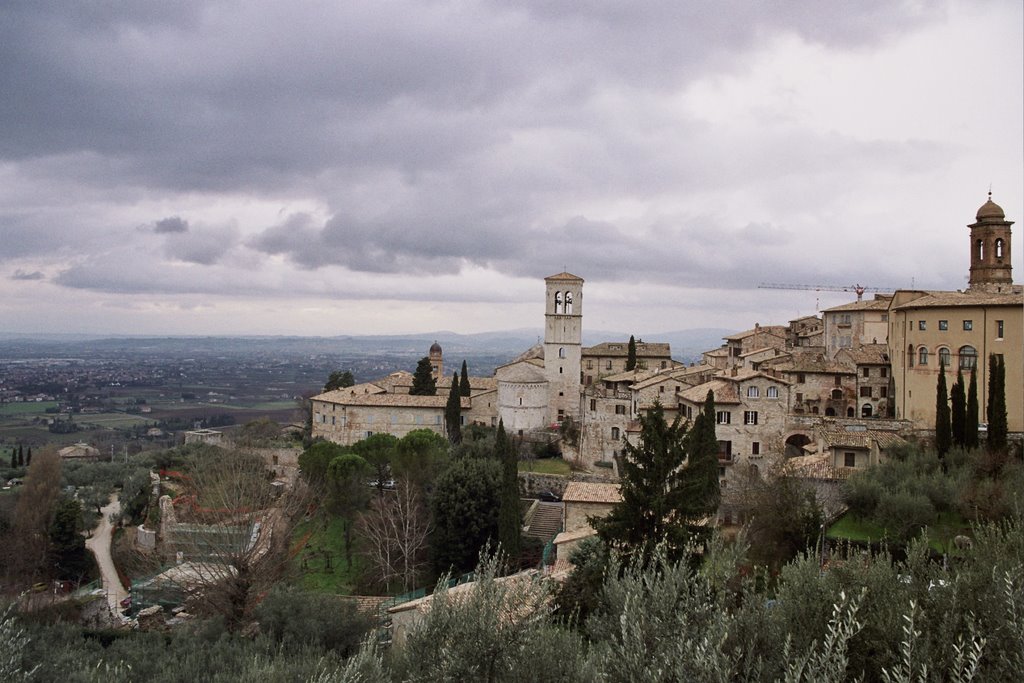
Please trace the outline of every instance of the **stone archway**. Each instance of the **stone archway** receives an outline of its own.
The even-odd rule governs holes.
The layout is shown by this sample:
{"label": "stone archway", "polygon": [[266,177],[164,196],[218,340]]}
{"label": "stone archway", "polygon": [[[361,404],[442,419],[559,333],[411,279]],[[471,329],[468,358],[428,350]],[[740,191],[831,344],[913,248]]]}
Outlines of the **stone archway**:
{"label": "stone archway", "polygon": [[805,455],[803,448],[812,441],[808,435],[801,433],[795,433],[786,438],[785,443],[785,457],[789,458]]}

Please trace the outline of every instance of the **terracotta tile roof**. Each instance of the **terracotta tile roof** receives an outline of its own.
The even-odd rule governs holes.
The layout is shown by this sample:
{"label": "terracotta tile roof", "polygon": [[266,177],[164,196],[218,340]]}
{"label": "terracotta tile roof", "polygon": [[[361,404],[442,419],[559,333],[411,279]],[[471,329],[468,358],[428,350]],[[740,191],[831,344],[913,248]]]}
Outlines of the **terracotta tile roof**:
{"label": "terracotta tile roof", "polygon": [[720,378],[715,378],[708,382],[681,391],[679,395],[683,399],[695,404],[704,403],[709,390],[714,391],[714,399],[716,404],[736,404],[740,403],[737,383]]}
{"label": "terracotta tile roof", "polygon": [[845,447],[870,450],[873,441],[882,450],[886,450],[895,446],[905,445],[906,441],[897,434],[893,432],[876,430],[852,431],[840,428],[822,429],[820,434],[826,448]]}
{"label": "terracotta tile roof", "polygon": [[375,383],[361,383],[350,387],[333,390],[311,397],[311,400],[316,400],[336,402],[345,397],[374,394],[386,393],[387,388]]}
{"label": "terracotta tile roof", "polygon": [[780,337],[784,337],[787,329],[785,326],[761,326],[746,331],[723,337],[726,341],[739,341],[751,336],[763,334]]}
{"label": "terracotta tile roof", "polygon": [[[582,349],[582,356],[628,357],[628,342],[605,342]],[[651,342],[638,342],[636,344],[636,353],[638,358],[667,358],[671,355],[669,343]]]}
{"label": "terracotta tile roof", "polygon": [[856,374],[856,369],[853,363],[845,363],[839,360],[830,360],[817,350],[806,352],[799,349],[792,349],[789,358],[778,362],[774,359],[767,360],[762,365],[766,367],[770,367],[780,371],[791,372],[834,374]]}
{"label": "terracotta tile roof", "polygon": [[841,305],[824,310],[822,313],[855,311],[862,310],[888,310],[892,299],[892,295],[880,296],[876,295],[876,299],[857,301]]}
{"label": "terracotta tile roof", "polygon": [[618,484],[581,482],[569,482],[562,497],[563,502],[600,503],[615,503],[622,502]]}
{"label": "terracotta tile roof", "polygon": [[787,459],[783,467],[785,472],[794,476],[805,478],[829,480],[846,480],[857,470],[853,468],[837,468],[831,465],[830,455],[825,453],[795,457]]}
{"label": "terracotta tile roof", "polygon": [[567,272],[561,272],[561,273],[546,277],[544,281],[573,281],[584,282],[583,278],[577,276]]}
{"label": "terracotta tile roof", "polygon": [[983,306],[1024,306],[1024,294],[1017,292],[997,293],[975,292],[950,292],[937,291],[933,292],[926,292],[920,297],[894,307],[893,310],[906,310],[930,307]]}
{"label": "terracotta tile roof", "polygon": [[542,383],[547,381],[542,364],[539,365],[527,360],[515,362],[502,366],[496,370],[497,381],[501,381],[525,383]]}
{"label": "terracotta tile roof", "polygon": [[888,348],[886,344],[867,344],[858,348],[842,349],[836,356],[842,355],[848,358],[854,363],[858,365],[889,365]]}

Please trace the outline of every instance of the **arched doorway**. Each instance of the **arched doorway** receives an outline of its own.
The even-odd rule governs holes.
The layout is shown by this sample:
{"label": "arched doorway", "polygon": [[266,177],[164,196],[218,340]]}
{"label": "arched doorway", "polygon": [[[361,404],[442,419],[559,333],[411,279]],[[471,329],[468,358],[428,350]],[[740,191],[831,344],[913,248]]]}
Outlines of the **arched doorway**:
{"label": "arched doorway", "polygon": [[811,443],[810,437],[805,434],[797,433],[788,437],[785,442],[785,455],[787,458],[792,457],[796,457],[804,455],[803,447]]}

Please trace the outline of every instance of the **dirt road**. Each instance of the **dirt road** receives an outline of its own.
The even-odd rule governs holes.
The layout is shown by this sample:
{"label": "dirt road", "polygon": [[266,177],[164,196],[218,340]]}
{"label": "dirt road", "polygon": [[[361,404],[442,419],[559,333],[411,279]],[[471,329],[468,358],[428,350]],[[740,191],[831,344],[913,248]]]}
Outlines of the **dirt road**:
{"label": "dirt road", "polygon": [[114,495],[106,506],[102,508],[102,515],[100,523],[94,531],[91,538],[86,540],[86,546],[95,556],[101,572],[102,580],[112,614],[119,615],[123,612],[119,602],[129,594],[122,585],[115,569],[110,550],[113,528],[109,520],[110,515],[119,512],[120,508],[118,497]]}

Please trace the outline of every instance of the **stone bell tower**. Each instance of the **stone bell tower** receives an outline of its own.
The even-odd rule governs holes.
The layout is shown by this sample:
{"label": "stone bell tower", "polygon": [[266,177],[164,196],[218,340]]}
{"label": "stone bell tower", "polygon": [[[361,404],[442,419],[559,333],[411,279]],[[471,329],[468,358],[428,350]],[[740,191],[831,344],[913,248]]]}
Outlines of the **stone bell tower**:
{"label": "stone bell tower", "polygon": [[582,336],[582,294],[583,278],[564,272],[546,278],[544,361],[549,393],[548,412],[548,424],[560,423],[567,415],[578,421],[580,405]]}
{"label": "stone bell tower", "polygon": [[969,290],[997,293],[1012,291],[1011,242],[1011,226],[1013,222],[1006,220],[1003,209],[993,202],[990,191],[988,199],[978,210],[975,223],[969,225],[971,250]]}

